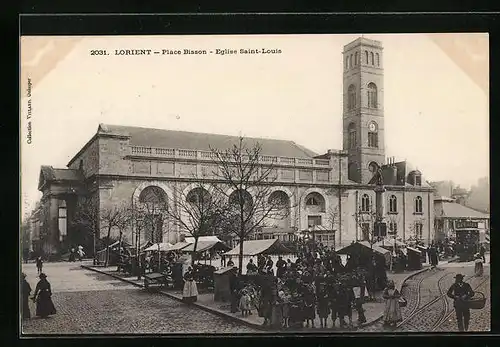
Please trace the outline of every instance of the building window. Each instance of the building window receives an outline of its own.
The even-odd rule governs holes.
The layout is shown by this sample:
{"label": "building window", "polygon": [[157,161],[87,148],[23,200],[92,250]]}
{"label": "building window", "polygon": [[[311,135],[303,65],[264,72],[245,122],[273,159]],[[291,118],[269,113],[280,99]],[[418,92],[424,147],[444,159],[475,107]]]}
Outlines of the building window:
{"label": "building window", "polygon": [[355,52],[355,56],[354,63],[356,66],[359,62],[358,52]]}
{"label": "building window", "polygon": [[369,235],[370,233],[370,224],[368,223],[362,223],[361,225],[362,237],[362,241],[369,241],[370,239]]}
{"label": "building window", "polygon": [[395,195],[391,195],[389,199],[389,213],[397,213],[397,199]]}
{"label": "building window", "polygon": [[415,213],[421,214],[422,212],[423,214],[422,197],[418,196],[417,196],[415,200]]}
{"label": "building window", "polygon": [[370,52],[371,61],[371,65],[374,65],[374,53],[372,52]]}
{"label": "building window", "polygon": [[352,68],[353,66],[353,55],[351,54],[349,58],[349,67]]}
{"label": "building window", "polygon": [[379,53],[376,53],[377,66],[380,66],[380,57]]}
{"label": "building window", "polygon": [[365,51],[366,63],[367,65],[369,62],[369,56],[368,51]]}
{"label": "building window", "polygon": [[368,147],[374,148],[378,148],[378,128],[376,124],[377,123],[372,122],[369,127],[368,138]]}
{"label": "building window", "polygon": [[415,238],[418,240],[422,240],[423,238],[423,224],[420,222],[415,222]]}
{"label": "building window", "polygon": [[350,123],[348,129],[348,148],[353,149],[351,148],[356,148],[357,143],[356,142],[356,132],[355,125],[354,123]]}
{"label": "building window", "polygon": [[355,108],[356,106],[356,94],[355,87],[354,85],[350,85],[348,88],[348,109],[351,110]]}
{"label": "building window", "polygon": [[370,199],[368,195],[366,194],[364,194],[361,199],[361,212],[369,212],[370,210]]}
{"label": "building window", "polygon": [[389,225],[389,229],[388,233],[392,235],[396,235],[397,233],[397,223],[395,222],[390,222]]}
{"label": "building window", "polygon": [[310,212],[318,213],[319,212],[324,212],[325,210],[325,201],[324,197],[320,194],[315,192],[308,194],[305,200],[306,205],[306,209]]}
{"label": "building window", "polygon": [[421,175],[417,174],[415,176],[415,185],[417,186],[421,186],[422,182],[421,179]]}
{"label": "building window", "polygon": [[322,220],[321,217],[322,216],[308,216],[308,227],[311,227],[321,225]]}
{"label": "building window", "polygon": [[66,236],[67,234],[67,210],[65,206],[61,206],[63,207],[59,207],[59,211],[58,222],[59,233],[60,237]]}
{"label": "building window", "polygon": [[368,105],[369,108],[376,108],[378,107],[377,92],[377,87],[375,83],[371,82],[372,83],[369,83],[367,87]]}

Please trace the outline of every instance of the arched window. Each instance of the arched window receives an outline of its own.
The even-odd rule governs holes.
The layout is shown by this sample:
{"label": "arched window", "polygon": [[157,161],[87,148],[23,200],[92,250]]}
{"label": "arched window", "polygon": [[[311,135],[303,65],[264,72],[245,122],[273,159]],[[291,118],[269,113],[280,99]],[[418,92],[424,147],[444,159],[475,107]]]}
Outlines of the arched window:
{"label": "arched window", "polygon": [[351,84],[348,88],[348,110],[351,110],[355,108],[356,106],[356,93],[355,86]]}
{"label": "arched window", "polygon": [[315,192],[308,194],[305,200],[306,209],[311,212],[324,212],[325,210],[325,201],[324,197],[320,194],[316,192]]}
{"label": "arched window", "polygon": [[379,53],[376,53],[376,56],[377,66],[380,66],[380,57]]}
{"label": "arched window", "polygon": [[144,189],[141,192],[139,196],[139,202],[149,204],[153,204],[157,205],[166,204],[167,197],[165,192],[164,191],[164,190],[159,187],[155,186],[149,186]]}
{"label": "arched window", "polygon": [[353,55],[351,54],[349,58],[349,65],[351,69],[353,66]]}
{"label": "arched window", "polygon": [[250,194],[245,190],[234,190],[229,197],[229,201],[231,205],[238,206],[244,205],[243,206],[243,207],[246,212],[250,212],[253,206],[253,200]]}
{"label": "arched window", "polygon": [[368,137],[368,146],[372,148],[378,148],[378,127],[376,123],[375,122],[371,122],[369,126]]}
{"label": "arched window", "polygon": [[358,178],[358,168],[356,163],[349,163],[348,166],[348,179],[354,181],[356,181]]}
{"label": "arched window", "polygon": [[348,127],[348,147],[349,149],[356,148],[357,143],[356,134],[356,128],[354,123],[350,123]]}
{"label": "arched window", "polygon": [[210,203],[211,199],[210,193],[205,189],[200,187],[196,187],[198,188],[195,188],[189,192],[186,198],[187,202],[193,205],[196,205],[198,209],[203,208],[203,206],[206,206]]}
{"label": "arched window", "polygon": [[361,212],[370,212],[370,199],[368,195],[367,194],[363,194],[361,200]]}
{"label": "arched window", "polygon": [[370,52],[371,61],[371,65],[374,65],[374,53],[372,52]]}
{"label": "arched window", "polygon": [[417,196],[415,199],[415,213],[423,213],[422,198],[421,196]]}
{"label": "arched window", "polygon": [[377,108],[378,106],[378,100],[377,95],[378,93],[376,84],[372,82],[370,82],[367,87],[368,107],[371,108]]}
{"label": "arched window", "polygon": [[291,219],[290,218],[290,199],[287,193],[283,191],[275,191],[270,194],[268,201],[270,208],[274,210],[274,213],[272,213],[272,216],[269,221],[274,227],[289,228]]}
{"label": "arched window", "polygon": [[389,212],[392,213],[397,213],[397,199],[395,195],[391,195],[389,199]]}
{"label": "arched window", "polygon": [[358,52],[355,52],[355,56],[354,63],[355,65],[359,64],[359,59]]}
{"label": "arched window", "polygon": [[365,51],[366,64],[370,63],[369,62],[369,56],[368,51]]}

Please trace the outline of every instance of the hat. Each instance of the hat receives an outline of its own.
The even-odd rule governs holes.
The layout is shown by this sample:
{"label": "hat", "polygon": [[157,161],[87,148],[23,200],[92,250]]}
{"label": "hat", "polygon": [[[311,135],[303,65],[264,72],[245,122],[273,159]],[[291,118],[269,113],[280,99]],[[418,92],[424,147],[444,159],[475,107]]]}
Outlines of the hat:
{"label": "hat", "polygon": [[42,273],[39,275],[39,278],[47,278],[46,274]]}
{"label": "hat", "polygon": [[460,274],[455,274],[457,275],[453,278],[457,279],[458,278],[463,279],[464,277],[464,275]]}

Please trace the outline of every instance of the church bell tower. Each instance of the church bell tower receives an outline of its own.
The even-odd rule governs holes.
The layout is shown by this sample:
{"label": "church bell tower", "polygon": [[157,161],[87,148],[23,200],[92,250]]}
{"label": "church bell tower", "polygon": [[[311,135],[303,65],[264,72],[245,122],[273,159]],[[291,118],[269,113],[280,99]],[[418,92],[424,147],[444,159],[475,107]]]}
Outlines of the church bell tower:
{"label": "church bell tower", "polygon": [[343,148],[348,151],[348,176],[350,180],[364,184],[369,182],[377,168],[385,163],[384,134],[383,97],[383,57],[382,52],[383,48],[381,42],[367,39],[362,37],[344,46],[343,57]]}

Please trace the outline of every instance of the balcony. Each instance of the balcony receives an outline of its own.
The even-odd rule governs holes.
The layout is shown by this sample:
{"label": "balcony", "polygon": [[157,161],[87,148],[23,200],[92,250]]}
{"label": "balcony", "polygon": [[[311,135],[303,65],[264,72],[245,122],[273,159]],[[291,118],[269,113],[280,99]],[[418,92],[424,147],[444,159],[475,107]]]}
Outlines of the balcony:
{"label": "balcony", "polygon": [[[163,159],[167,158],[169,159],[194,160],[203,162],[216,160],[214,153],[207,151],[202,151],[178,149],[136,146],[129,146],[130,148],[129,152],[132,157],[154,159]],[[310,167],[326,168],[330,167],[330,160],[324,159],[293,158],[287,157],[268,156],[264,155],[259,158],[259,163],[264,164],[262,165],[271,164],[276,166],[293,167]]]}

